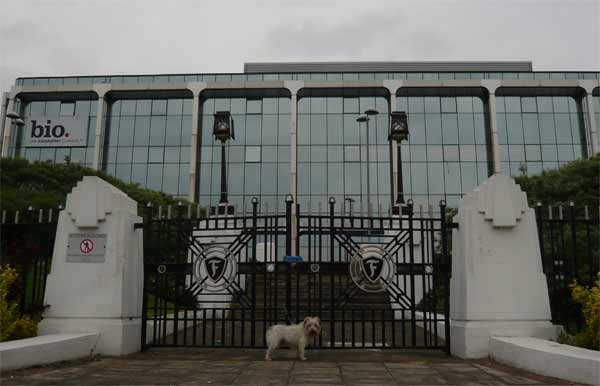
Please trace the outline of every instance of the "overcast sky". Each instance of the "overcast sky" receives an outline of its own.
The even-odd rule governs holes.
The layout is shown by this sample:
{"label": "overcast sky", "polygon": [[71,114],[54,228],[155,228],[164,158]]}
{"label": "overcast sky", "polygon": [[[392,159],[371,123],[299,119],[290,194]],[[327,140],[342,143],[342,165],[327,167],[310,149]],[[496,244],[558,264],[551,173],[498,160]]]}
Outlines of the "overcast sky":
{"label": "overcast sky", "polygon": [[0,24],[0,90],[8,90],[18,76],[58,76],[62,75],[243,72],[243,62],[270,61],[354,61],[391,60],[395,61],[438,60],[531,60],[535,70],[600,70],[600,0],[442,0],[394,1],[372,0],[259,0],[255,1],[119,0],[2,0]]}

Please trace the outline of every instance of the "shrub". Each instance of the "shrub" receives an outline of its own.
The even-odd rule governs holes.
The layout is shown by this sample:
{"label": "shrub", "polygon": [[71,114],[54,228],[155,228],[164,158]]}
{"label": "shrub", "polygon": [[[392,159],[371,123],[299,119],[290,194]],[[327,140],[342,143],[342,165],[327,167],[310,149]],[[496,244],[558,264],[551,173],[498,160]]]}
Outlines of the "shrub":
{"label": "shrub", "polygon": [[582,331],[575,335],[575,345],[596,350],[600,350],[600,272],[598,272],[598,279],[593,287],[587,288],[580,285],[575,281],[570,286],[572,297],[575,302],[581,305],[583,317],[584,317],[585,325]]}
{"label": "shrub", "polygon": [[9,301],[9,293],[11,288],[18,278],[17,270],[8,265],[0,267],[0,342],[4,341],[20,339],[32,337],[37,335],[37,323],[28,316],[20,314],[18,301]]}
{"label": "shrub", "polygon": [[[0,194],[2,198],[0,204],[1,208],[8,211],[21,210],[30,206],[37,208],[55,208],[60,204],[64,205],[67,194],[71,192],[72,188],[85,176],[98,176],[124,192],[130,197],[142,205],[150,201],[155,205],[174,205],[179,201],[171,195],[143,188],[136,184],[126,183],[101,171],[97,171],[77,164],[55,164],[44,162],[33,162],[20,158],[1,158],[0,163]],[[181,200],[186,204],[186,200]]]}
{"label": "shrub", "polygon": [[525,175],[514,178],[527,195],[530,206],[534,206],[538,201],[545,205],[568,205],[569,201],[574,201],[579,208],[587,205],[593,208],[597,207],[600,200],[600,180],[598,177],[600,170],[600,156],[597,155],[587,159],[581,159],[570,162],[559,168],[554,170],[547,170],[538,175]]}

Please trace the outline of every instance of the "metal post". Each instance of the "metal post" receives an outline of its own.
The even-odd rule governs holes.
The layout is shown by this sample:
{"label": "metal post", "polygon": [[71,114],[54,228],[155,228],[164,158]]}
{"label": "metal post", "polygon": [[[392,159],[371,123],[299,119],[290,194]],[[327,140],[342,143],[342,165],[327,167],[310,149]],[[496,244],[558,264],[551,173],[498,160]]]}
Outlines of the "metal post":
{"label": "metal post", "polygon": [[450,308],[449,304],[450,300],[450,289],[451,263],[447,248],[446,203],[443,199],[440,203],[440,223],[442,247],[442,263],[445,268],[444,271],[444,308],[445,330],[445,351],[448,356],[451,352],[450,318]]}
{"label": "metal post", "polygon": [[367,213],[369,218],[373,217],[372,216],[372,211],[370,203],[370,166],[369,164],[370,160],[369,153],[370,155],[369,148],[369,123],[370,119],[367,115],[366,124],[366,148],[367,166],[367,170],[366,174],[367,180]]}
{"label": "metal post", "polygon": [[[333,348],[335,347],[335,298],[334,294],[335,284],[335,276],[333,272],[331,272],[329,277],[330,283],[330,347]],[[335,263],[334,254],[335,250],[334,245],[334,221],[335,201],[335,197],[329,197],[329,224],[330,244],[330,248],[329,263]],[[320,230],[322,231],[322,227]]]}
{"label": "metal post", "polygon": [[[147,347],[146,341],[147,329],[147,294],[148,284],[147,279],[148,273],[144,269],[143,287],[142,298],[143,296],[142,309],[142,323],[141,327],[142,331],[141,336],[141,347],[143,352]],[[149,242],[152,238],[151,234],[152,218],[152,205],[149,201],[146,206],[146,217],[143,221],[143,227],[144,251],[144,255],[149,249]],[[154,320],[153,323],[153,330],[156,331],[156,325]],[[155,304],[155,308],[158,301],[156,298]],[[154,317],[156,317],[156,310],[155,310]],[[157,275],[156,271],[152,274]],[[158,281],[158,277],[156,277],[156,282]],[[144,263],[146,260],[144,256]]]}
{"label": "metal post", "polygon": [[415,278],[414,243],[414,238],[413,215],[413,201],[409,199],[408,203],[408,221],[409,243],[409,251],[410,273],[410,286],[411,327],[411,341],[412,347],[416,347],[416,310],[415,287]]}
{"label": "metal post", "polygon": [[401,144],[399,141],[397,145],[398,165],[397,164],[398,173],[397,171],[398,179],[397,185],[398,187],[398,192],[397,203],[402,205],[405,201],[404,202],[403,182],[402,165],[401,148]]}
{"label": "metal post", "polygon": [[[292,247],[292,208],[293,200],[286,200],[286,255],[289,256],[291,255]],[[291,305],[291,263],[285,263],[286,277],[286,320],[287,324],[292,324]]]}
{"label": "metal post", "polygon": [[5,92],[6,93],[2,93],[2,96],[0,112],[0,149],[1,149],[3,141],[5,127],[7,127],[6,122],[6,116],[8,107],[9,99],[9,93]]}
{"label": "metal post", "polygon": [[[9,149],[11,142],[12,135],[13,125],[12,119],[5,116],[5,122],[2,142],[1,155],[3,157],[9,157]],[[10,112],[14,111],[15,99],[9,97],[8,102],[7,110],[6,111]]]}
{"label": "metal post", "polygon": [[572,277],[574,276],[575,280],[579,281],[579,266],[577,256],[577,246],[576,239],[577,241],[576,229],[575,206],[574,202],[572,200],[569,204],[570,212],[570,217],[571,239],[572,252],[573,258],[571,263],[572,271]]}
{"label": "metal post", "polygon": [[592,93],[588,92],[586,95],[587,111],[588,115],[589,129],[589,136],[591,144],[591,148],[592,156],[600,153],[600,145],[597,130],[598,130],[595,119],[595,109],[593,97]]}
{"label": "metal post", "polygon": [[252,269],[252,297],[251,320],[251,347],[255,347],[256,333],[256,326],[255,322],[256,318],[255,312],[256,308],[256,247],[257,223],[258,199],[255,197],[253,197],[252,202]]}
{"label": "metal post", "polygon": [[[228,198],[226,174],[226,157],[225,153],[226,149],[225,145],[225,141],[221,141],[221,188],[220,203],[228,203]],[[226,215],[228,210],[226,209]]]}

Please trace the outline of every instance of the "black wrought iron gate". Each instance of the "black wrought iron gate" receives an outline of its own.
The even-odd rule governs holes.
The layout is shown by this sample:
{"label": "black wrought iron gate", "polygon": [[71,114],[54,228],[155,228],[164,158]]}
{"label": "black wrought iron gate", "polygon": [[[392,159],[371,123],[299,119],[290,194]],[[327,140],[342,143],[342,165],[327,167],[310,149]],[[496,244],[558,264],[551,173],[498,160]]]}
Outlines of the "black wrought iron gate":
{"label": "black wrought iron gate", "polygon": [[[181,207],[173,218],[161,218],[149,207],[143,224],[145,259],[142,341],[144,346],[265,347],[265,331],[272,324],[300,322],[306,316],[320,316],[323,333],[311,346],[323,348],[428,348],[449,350],[449,278],[448,227],[445,204],[441,204],[437,213],[415,214],[410,201],[404,216],[354,216],[335,213],[335,201],[331,199],[327,213],[303,213],[298,205],[294,224],[292,218],[292,203],[287,203],[285,215],[259,214],[257,201],[253,203],[252,212],[241,216],[194,218]],[[294,251],[303,259],[299,262],[284,258]],[[296,241],[292,240],[292,230],[297,232]]]}

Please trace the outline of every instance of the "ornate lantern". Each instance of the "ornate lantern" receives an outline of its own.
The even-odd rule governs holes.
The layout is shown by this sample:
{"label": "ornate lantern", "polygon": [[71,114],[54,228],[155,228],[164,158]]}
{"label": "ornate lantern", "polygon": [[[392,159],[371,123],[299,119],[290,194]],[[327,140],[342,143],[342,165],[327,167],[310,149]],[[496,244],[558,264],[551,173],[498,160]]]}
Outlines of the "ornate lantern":
{"label": "ornate lantern", "polygon": [[229,111],[219,111],[214,114],[214,122],[213,133],[216,139],[222,142],[225,142],[231,138],[235,139],[234,130],[234,125]]}
{"label": "ornate lantern", "polygon": [[402,111],[395,112],[391,112],[390,119],[389,140],[394,140],[400,142],[408,138],[409,133],[407,120],[407,116],[406,112]]}

